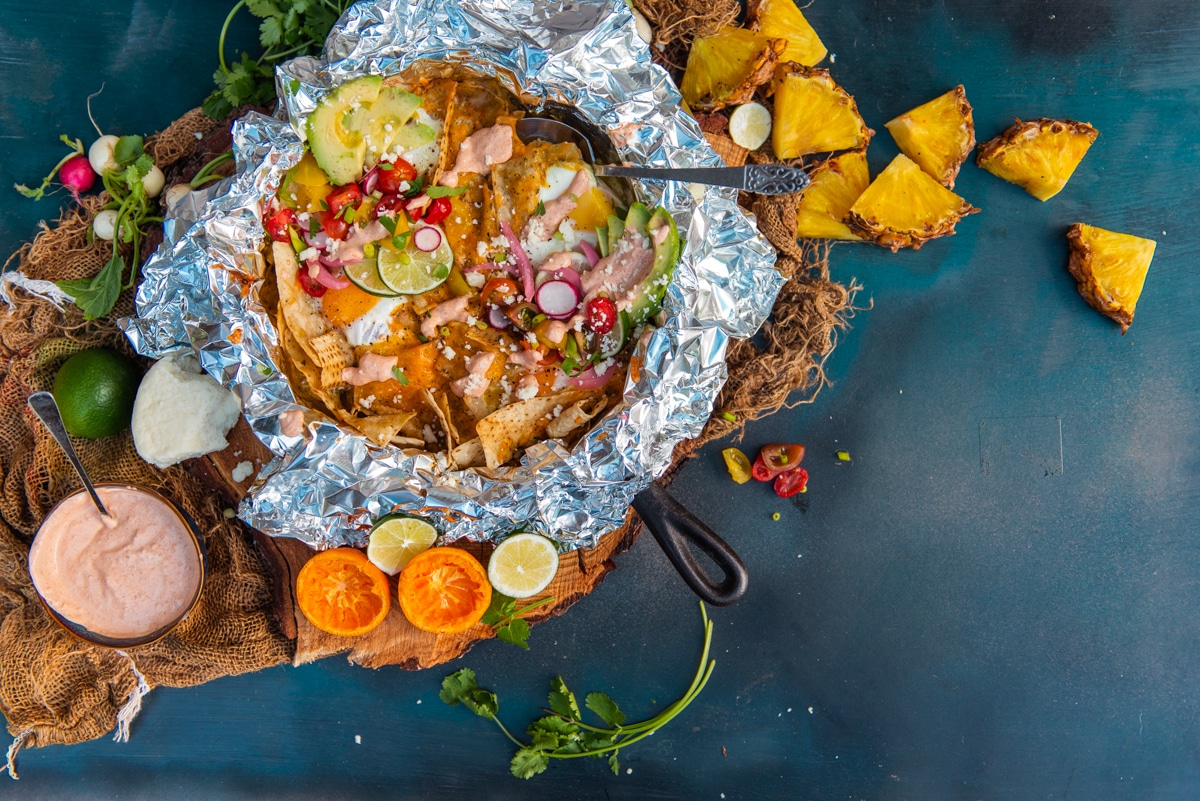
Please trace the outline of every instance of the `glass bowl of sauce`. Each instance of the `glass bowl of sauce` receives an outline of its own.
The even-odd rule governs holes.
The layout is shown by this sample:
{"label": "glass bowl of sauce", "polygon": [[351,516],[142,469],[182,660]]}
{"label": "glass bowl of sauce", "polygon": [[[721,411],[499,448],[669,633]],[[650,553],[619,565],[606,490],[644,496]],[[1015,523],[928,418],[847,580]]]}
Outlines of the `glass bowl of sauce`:
{"label": "glass bowl of sauce", "polygon": [[148,644],[166,635],[186,618],[198,601],[205,581],[205,555],[198,529],[181,508],[151,489],[127,484],[102,482],[95,488],[112,519],[105,521],[84,489],[63,498],[45,518],[31,545],[28,564],[35,590],[52,617],[68,631],[87,642],[105,647],[124,648]]}

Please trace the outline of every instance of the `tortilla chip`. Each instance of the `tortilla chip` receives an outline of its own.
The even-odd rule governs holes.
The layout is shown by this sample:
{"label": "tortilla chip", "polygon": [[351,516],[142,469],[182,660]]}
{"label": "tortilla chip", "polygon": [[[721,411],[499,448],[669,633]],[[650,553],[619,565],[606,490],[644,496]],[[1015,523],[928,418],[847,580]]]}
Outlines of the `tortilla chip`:
{"label": "tortilla chip", "polygon": [[346,385],[341,375],[344,368],[352,366],[354,362],[354,353],[345,336],[339,331],[334,330],[321,335],[309,341],[305,349],[320,368],[319,386],[322,390]]}
{"label": "tortilla chip", "polygon": [[569,406],[580,398],[580,390],[571,389],[551,395],[535,397],[506,406],[478,421],[476,429],[483,448],[487,466],[494,469],[510,460],[519,448],[523,448],[542,438],[554,416],[554,410]]}
{"label": "tortilla chip", "polygon": [[289,328],[293,331],[297,341],[302,347],[306,347],[311,340],[333,330],[324,317],[320,300],[312,297],[302,290],[297,277],[300,267],[295,252],[289,243],[272,242],[272,253],[278,287],[280,309]]}
{"label": "tortilla chip", "polygon": [[548,424],[546,434],[549,438],[562,439],[597,416],[606,407],[607,403],[604,397],[579,400]]}
{"label": "tortilla chip", "polygon": [[514,157],[503,163],[491,166],[491,176],[494,189],[493,203],[496,220],[507,221],[519,235],[529,218],[535,215],[541,202],[539,191],[546,183],[549,166],[573,163],[582,168],[584,164],[578,146],[569,142],[551,144],[540,142],[531,142],[524,152],[515,152]]}
{"label": "tortilla chip", "polygon": [[452,450],[450,454],[453,469],[462,469],[483,466],[487,463],[481,441],[478,437],[461,444]]}
{"label": "tortilla chip", "polygon": [[459,442],[459,436],[457,430],[453,425],[450,418],[448,403],[445,393],[440,392],[436,393],[424,388],[422,394],[426,402],[436,415],[446,435],[447,441],[447,450],[452,451]]}
{"label": "tortilla chip", "polygon": [[381,446],[389,444],[409,420],[416,416],[413,412],[405,413],[380,415],[355,419],[353,425],[369,439]]}
{"label": "tortilla chip", "polygon": [[402,448],[411,447],[426,449],[428,444],[423,440],[424,439],[404,436],[396,436],[391,439],[391,445]]}

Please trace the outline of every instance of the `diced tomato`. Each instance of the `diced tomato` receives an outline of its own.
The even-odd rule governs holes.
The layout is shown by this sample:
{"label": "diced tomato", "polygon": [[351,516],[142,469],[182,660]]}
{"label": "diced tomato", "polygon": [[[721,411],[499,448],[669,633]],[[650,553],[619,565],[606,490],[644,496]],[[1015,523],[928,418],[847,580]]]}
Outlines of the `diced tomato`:
{"label": "diced tomato", "polygon": [[314,279],[309,277],[308,268],[301,266],[297,273],[298,281],[305,292],[309,295],[315,298],[320,298],[326,293],[327,288]]}
{"label": "diced tomato", "polygon": [[351,183],[332,191],[325,200],[329,207],[329,211],[335,215],[340,215],[347,206],[356,206],[362,201],[363,195],[357,184]]}
{"label": "diced tomato", "polygon": [[803,468],[795,468],[781,473],[775,478],[774,491],[780,498],[787,498],[804,491],[809,477],[807,471]]}
{"label": "diced tomato", "polygon": [[345,238],[349,230],[350,225],[341,218],[342,217],[331,210],[320,213],[320,224],[322,228],[328,236],[334,239],[341,240]]}
{"label": "diced tomato", "polygon": [[[382,162],[379,166],[377,189],[385,194],[398,194],[402,192],[401,183],[414,181],[417,176],[417,171],[413,165],[401,158],[392,161]],[[391,164],[391,169],[386,169],[385,164]]]}
{"label": "diced tomato", "polygon": [[509,307],[506,311],[506,315],[513,323],[516,326],[523,331],[528,331],[532,329],[534,324],[533,320],[540,314],[540,310],[531,302],[525,301]]}
{"label": "diced tomato", "polygon": [[440,223],[448,217],[452,210],[451,201],[446,197],[434,199],[427,208],[422,220],[427,224],[433,225]]}
{"label": "diced tomato", "polygon": [[480,300],[483,305],[509,306],[515,302],[520,292],[516,282],[509,278],[501,277],[488,280],[480,292]]}
{"label": "diced tomato", "polygon": [[374,212],[376,219],[382,216],[389,216],[394,218],[404,212],[406,200],[403,196],[396,194],[386,194],[380,199],[375,207]]}
{"label": "diced tomato", "polygon": [[755,480],[764,482],[769,481],[776,477],[779,471],[772,470],[765,464],[760,453],[755,460],[752,466],[751,475]]}
{"label": "diced tomato", "polygon": [[299,225],[297,216],[294,210],[285,208],[275,213],[266,220],[266,229],[270,237],[275,241],[286,243],[291,242],[290,229]]}
{"label": "diced tomato", "polygon": [[799,465],[806,453],[803,444],[773,443],[762,447],[760,451],[759,456],[770,470],[777,472],[789,470]]}
{"label": "diced tomato", "polygon": [[587,322],[592,331],[602,336],[612,331],[616,323],[617,317],[617,310],[613,301],[605,297],[597,297],[589,301],[586,307]]}

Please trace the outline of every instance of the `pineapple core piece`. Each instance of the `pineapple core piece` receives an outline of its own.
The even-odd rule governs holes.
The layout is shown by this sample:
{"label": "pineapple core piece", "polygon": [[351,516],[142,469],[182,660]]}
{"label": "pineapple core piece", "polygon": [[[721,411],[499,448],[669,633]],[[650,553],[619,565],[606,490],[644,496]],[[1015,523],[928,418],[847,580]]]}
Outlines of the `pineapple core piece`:
{"label": "pineapple core piece", "polygon": [[864,149],[844,153],[820,164],[811,174],[810,183],[801,196],[797,210],[797,237],[848,240],[860,240],[842,221],[854,203],[870,184],[866,155]]}
{"label": "pineapple core piece", "polygon": [[912,247],[917,251],[928,240],[954,234],[955,225],[962,217],[980,210],[939,184],[910,159],[900,153],[853,204],[846,219],[849,228],[863,238],[897,251],[902,247]]}
{"label": "pineapple core piece", "polygon": [[827,49],[793,0],[750,0],[747,10],[747,18],[752,29],[767,36],[786,40],[787,45],[780,57],[780,61],[793,62],[808,66],[814,66],[825,58]]}
{"label": "pineapple core piece", "polygon": [[851,95],[833,81],[828,70],[807,67],[797,64],[785,63],[777,66],[772,84],[775,110],[772,144],[776,157],[783,160],[810,154],[861,148],[865,148],[874,132],[866,126]]}
{"label": "pineapple core piece", "polygon": [[740,28],[724,27],[711,37],[698,37],[693,40],[680,90],[686,102],[693,110],[710,111],[751,101],[757,88],[770,80],[782,51],[786,45],[786,41]]}
{"label": "pineapple core piece", "polygon": [[1041,118],[1025,122],[1017,119],[1015,123],[998,136],[980,146],[976,161],[979,166],[1003,179],[1016,184],[1043,202],[1061,191],[1100,132],[1088,124],[1073,121]]}
{"label": "pineapple core piece", "polygon": [[887,122],[886,126],[903,153],[944,186],[952,189],[960,168],[975,145],[972,108],[967,100],[963,86],[959,85],[950,91]]}
{"label": "pineapple core piece", "polygon": [[1156,248],[1156,241],[1131,235],[1114,232],[1077,222],[1069,229],[1067,236],[1070,249],[1069,271],[1076,280],[1078,291],[1087,302],[1103,314],[1119,323],[1124,334],[1132,323],[1136,304],[1143,288],[1146,276]]}

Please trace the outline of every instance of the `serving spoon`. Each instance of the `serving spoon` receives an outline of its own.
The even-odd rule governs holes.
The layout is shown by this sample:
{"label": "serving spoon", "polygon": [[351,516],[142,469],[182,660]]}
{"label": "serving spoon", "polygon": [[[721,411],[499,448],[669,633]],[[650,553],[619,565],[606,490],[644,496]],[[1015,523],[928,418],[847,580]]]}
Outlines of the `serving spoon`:
{"label": "serving spoon", "polygon": [[763,164],[738,167],[720,167],[674,168],[596,164],[597,159],[589,137],[572,125],[557,119],[540,116],[527,116],[516,121],[515,131],[521,141],[539,140],[555,143],[569,142],[578,146],[585,160],[593,165],[597,176],[676,181],[734,188],[749,192],[767,195],[790,194],[800,192],[808,186],[809,178],[801,168],[782,164]]}
{"label": "serving spoon", "polygon": [[47,429],[56,442],[63,450],[98,510],[105,525],[110,528],[118,522],[106,509],[88,476],[70,440],[55,400],[50,392],[38,391],[30,395],[27,401],[29,407]]}

